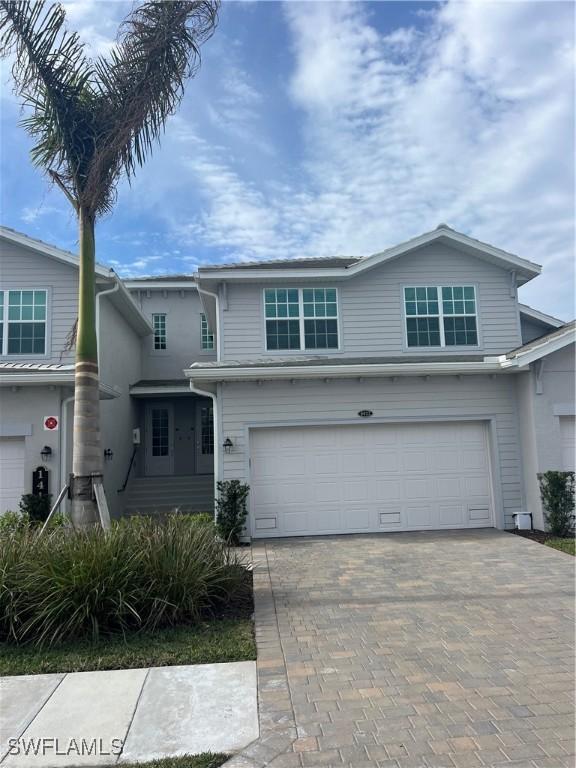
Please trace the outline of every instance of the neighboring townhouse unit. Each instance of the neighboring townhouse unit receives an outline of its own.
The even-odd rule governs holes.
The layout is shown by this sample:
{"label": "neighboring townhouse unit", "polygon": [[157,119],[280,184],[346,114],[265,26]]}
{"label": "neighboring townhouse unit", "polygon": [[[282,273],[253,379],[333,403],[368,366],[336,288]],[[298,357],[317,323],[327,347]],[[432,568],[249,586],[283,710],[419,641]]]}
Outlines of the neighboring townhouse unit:
{"label": "neighboring townhouse unit", "polygon": [[215,362],[197,361],[186,372],[195,390],[214,398],[218,449],[216,474],[225,479],[239,478],[251,484],[249,534],[256,537],[482,527],[513,527],[515,513],[529,509],[538,528],[543,526],[536,475],[547,468],[574,468],[574,327],[518,304],[517,288],[540,274],[540,266],[442,226],[382,253],[360,259],[304,259],[200,268],[197,280],[209,322],[218,337],[218,356]]}
{"label": "neighboring townhouse unit", "polygon": [[[121,280],[111,271],[98,266],[98,303],[105,486],[112,514],[152,513],[177,508],[194,511],[213,509],[215,479],[239,479],[251,485],[247,535],[256,537],[514,526],[514,513],[531,511],[535,527],[544,527],[537,474],[548,469],[574,469],[574,326],[519,303],[517,289],[540,273],[540,266],[443,226],[376,255],[363,258],[296,259],[204,267],[195,275],[171,275]],[[22,492],[31,491],[32,471],[41,463],[49,468],[53,496],[65,484],[71,465],[73,370],[70,338],[76,318],[77,257],[7,229],[0,229],[0,299],[3,303],[0,366],[0,511],[15,507]],[[57,418],[58,430],[46,428],[47,417]],[[45,445],[51,449],[50,459],[40,456]]]}
{"label": "neighboring townhouse unit", "polygon": [[[102,446],[104,457],[104,485],[111,513],[161,511],[178,504],[184,509],[213,509],[213,440],[211,399],[193,395],[182,370],[191,360],[214,359],[213,340],[201,322],[202,315],[196,285],[190,278],[166,281],[121,281],[112,270],[97,266],[97,319],[100,373]],[[32,472],[40,465],[49,470],[50,492],[54,499],[67,482],[71,468],[74,380],[73,337],[77,315],[78,260],[74,255],[5,228],[0,229],[0,512],[17,509],[22,494],[32,490]]]}

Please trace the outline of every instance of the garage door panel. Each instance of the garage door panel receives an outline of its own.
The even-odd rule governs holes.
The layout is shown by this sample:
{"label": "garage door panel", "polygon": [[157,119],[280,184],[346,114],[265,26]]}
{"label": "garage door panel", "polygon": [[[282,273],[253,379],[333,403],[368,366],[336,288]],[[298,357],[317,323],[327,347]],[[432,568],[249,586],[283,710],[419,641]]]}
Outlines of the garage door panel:
{"label": "garage door panel", "polygon": [[451,528],[456,527],[460,527],[466,524],[466,512],[463,506],[458,504],[453,505],[441,503],[438,506],[438,525],[441,527],[447,527]]}
{"label": "garage door panel", "polygon": [[[253,529],[254,536],[287,536],[357,532],[490,526],[492,522],[491,491],[486,430],[482,424],[454,423],[412,423],[408,424],[377,424],[259,429],[251,432],[252,459],[251,496],[252,515],[260,521]],[[295,441],[282,438],[261,440],[261,433],[291,431],[299,431],[300,448],[294,452]]]}
{"label": "garage door panel", "polygon": [[295,503],[300,504],[304,504],[309,500],[308,493],[308,484],[299,480],[299,481],[282,482],[278,484],[278,495],[282,503],[290,504]]}
{"label": "garage door panel", "polygon": [[291,535],[296,535],[308,532],[307,523],[308,525],[308,517],[306,507],[301,507],[293,508],[287,507],[284,512],[282,518],[283,528],[286,534]]}
{"label": "garage door panel", "polygon": [[367,502],[369,498],[369,483],[364,480],[352,480],[348,478],[344,481],[343,489],[344,491],[343,497],[345,502]]}
{"label": "garage door panel", "polygon": [[428,478],[415,477],[405,479],[403,483],[404,498],[410,500],[420,499],[425,500],[431,497],[431,487],[433,484],[432,480]]}
{"label": "garage door panel", "polygon": [[432,505],[423,503],[416,505],[410,505],[405,508],[405,513],[403,516],[406,527],[413,528],[420,528],[431,527],[433,524],[433,510]]}
{"label": "garage door panel", "polygon": [[406,472],[415,473],[419,473],[427,470],[428,466],[428,453],[424,450],[415,450],[411,448],[403,453],[402,459],[402,469]]}
{"label": "garage door panel", "polygon": [[329,482],[321,481],[316,481],[313,486],[313,500],[320,503],[339,502],[341,499],[341,486],[334,480]]}
{"label": "garage door panel", "polygon": [[277,485],[269,485],[259,484],[252,489],[252,504],[257,509],[262,508],[264,509],[276,504],[279,501]]}
{"label": "garage door panel", "polygon": [[434,467],[436,471],[444,471],[453,472],[459,465],[459,451],[452,447],[439,445],[435,448],[434,459]]}
{"label": "garage door panel", "polygon": [[367,472],[367,457],[365,453],[358,453],[351,451],[346,454],[346,461],[342,462],[341,472],[345,475],[351,475],[355,476]]}
{"label": "garage door panel", "polygon": [[400,500],[401,496],[401,479],[395,479],[385,480],[377,479],[375,482],[375,487],[376,491],[375,496],[377,502],[383,502],[391,500]]}
{"label": "garage door panel", "polygon": [[475,449],[463,448],[460,453],[460,467],[465,470],[472,470],[476,469],[481,471],[485,471],[487,467],[487,459],[485,451],[479,448]]}
{"label": "garage door panel", "polygon": [[273,455],[265,455],[257,454],[252,456],[252,469],[253,475],[261,480],[271,479],[278,476],[278,459]]}
{"label": "garage door panel", "polygon": [[388,473],[397,473],[399,469],[399,457],[397,453],[390,451],[385,452],[378,448],[378,452],[373,455],[374,470],[377,474]]}
{"label": "garage door panel", "polygon": [[336,510],[333,505],[322,504],[317,507],[317,512],[313,519],[314,527],[310,528],[310,521],[308,521],[308,529],[310,533],[314,533],[314,528],[317,526],[319,532],[324,533],[330,533],[340,531],[342,527],[341,514],[340,510]]}
{"label": "garage door panel", "polygon": [[370,510],[369,510],[366,505],[347,505],[344,510],[343,517],[343,521],[345,529],[351,531],[367,531],[375,529]]}
{"label": "garage door panel", "polygon": [[488,498],[490,493],[489,479],[485,476],[471,477],[463,478],[464,490],[464,494],[469,497],[474,498]]}
{"label": "garage door panel", "polygon": [[436,490],[435,497],[445,499],[455,498],[458,499],[462,497],[463,493],[462,482],[462,478],[455,476],[450,477],[439,477],[436,481]]}
{"label": "garage door panel", "polygon": [[338,474],[339,464],[339,455],[331,455],[317,454],[310,457],[310,462],[315,472],[319,474],[330,475]]}
{"label": "garage door panel", "polygon": [[0,513],[7,511],[18,511],[18,506],[24,491],[24,467],[25,445],[24,438],[0,438]]}

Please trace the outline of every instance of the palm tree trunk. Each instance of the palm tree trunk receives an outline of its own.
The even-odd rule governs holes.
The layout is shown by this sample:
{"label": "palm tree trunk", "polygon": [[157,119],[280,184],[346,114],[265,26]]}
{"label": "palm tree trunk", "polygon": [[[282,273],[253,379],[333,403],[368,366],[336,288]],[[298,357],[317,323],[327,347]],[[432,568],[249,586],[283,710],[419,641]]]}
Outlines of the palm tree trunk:
{"label": "palm tree trunk", "polygon": [[71,488],[72,504],[71,508],[72,520],[75,528],[82,529],[98,523],[99,517],[93,494],[93,477],[102,474],[102,454],[100,442],[99,407],[99,382],[95,303],[95,251],[94,218],[84,210],[79,209],[79,255],[80,259],[78,321],[76,347],[73,451],[73,474]]}

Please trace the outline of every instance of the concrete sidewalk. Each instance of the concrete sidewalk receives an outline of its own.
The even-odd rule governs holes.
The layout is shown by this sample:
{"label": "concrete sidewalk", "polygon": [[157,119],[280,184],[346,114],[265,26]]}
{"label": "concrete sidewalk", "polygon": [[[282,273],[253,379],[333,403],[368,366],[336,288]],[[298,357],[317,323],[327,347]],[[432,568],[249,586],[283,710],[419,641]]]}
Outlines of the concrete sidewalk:
{"label": "concrete sidewalk", "polygon": [[71,768],[75,766],[103,766],[146,761],[161,757],[205,752],[236,752],[259,737],[255,661],[243,662],[111,671],[101,671],[0,678],[0,765],[4,768]]}

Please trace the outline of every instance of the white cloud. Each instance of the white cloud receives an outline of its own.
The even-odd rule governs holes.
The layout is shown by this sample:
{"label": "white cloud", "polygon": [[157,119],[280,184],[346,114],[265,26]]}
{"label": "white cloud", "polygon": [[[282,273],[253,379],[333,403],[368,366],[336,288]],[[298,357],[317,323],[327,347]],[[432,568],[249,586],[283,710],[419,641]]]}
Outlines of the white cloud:
{"label": "white cloud", "polygon": [[302,114],[303,157],[299,184],[282,182],[256,184],[243,177],[233,159],[226,159],[205,141],[188,167],[202,191],[207,209],[184,230],[211,246],[220,246],[235,258],[374,252],[433,227],[440,221],[549,267],[542,277],[524,290],[524,298],[545,309],[571,314],[572,284],[566,277],[572,268],[573,150],[573,7],[567,3],[451,1],[427,17],[425,27],[403,27],[382,36],[365,7],[355,3],[285,3],[284,10],[292,41],[294,65],[288,95]]}

